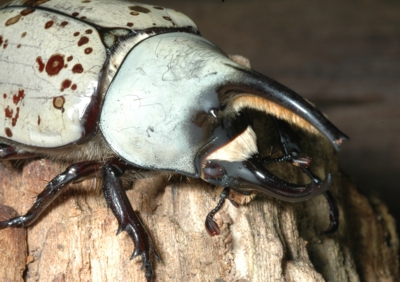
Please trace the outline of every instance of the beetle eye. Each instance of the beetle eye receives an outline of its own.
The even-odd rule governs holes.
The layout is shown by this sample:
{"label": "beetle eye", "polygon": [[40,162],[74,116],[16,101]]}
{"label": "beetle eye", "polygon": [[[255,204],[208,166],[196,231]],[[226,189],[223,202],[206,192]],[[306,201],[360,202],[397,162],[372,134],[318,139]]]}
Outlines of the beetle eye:
{"label": "beetle eye", "polygon": [[215,179],[219,179],[223,177],[225,173],[225,170],[218,164],[214,162],[206,162],[204,166],[203,173],[204,171],[204,178],[206,179],[210,178]]}

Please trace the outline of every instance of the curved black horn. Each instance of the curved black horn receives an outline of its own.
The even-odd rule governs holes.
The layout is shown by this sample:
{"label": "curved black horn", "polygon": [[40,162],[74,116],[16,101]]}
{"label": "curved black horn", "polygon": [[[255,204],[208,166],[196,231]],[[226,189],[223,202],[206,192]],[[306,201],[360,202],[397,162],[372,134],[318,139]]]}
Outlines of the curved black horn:
{"label": "curved black horn", "polygon": [[303,119],[327,137],[333,144],[336,150],[338,150],[343,140],[348,140],[349,138],[329,121],[321,112],[304,99],[297,93],[276,81],[264,75],[252,70],[238,66],[225,64],[228,66],[238,71],[238,76],[232,81],[219,89],[219,93],[233,90],[256,96],[272,102],[288,110]]}
{"label": "curved black horn", "polygon": [[332,183],[332,178],[330,174],[328,174],[325,180],[321,182],[312,181],[307,184],[294,184],[281,179],[269,172],[261,163],[256,156],[245,161],[237,161],[233,162],[221,161],[214,161],[222,165],[226,171],[226,177],[216,181],[205,178],[208,181],[215,184],[231,188],[240,192],[245,193],[248,191],[259,191],[270,195],[278,199],[289,202],[297,202],[311,199],[327,191]]}

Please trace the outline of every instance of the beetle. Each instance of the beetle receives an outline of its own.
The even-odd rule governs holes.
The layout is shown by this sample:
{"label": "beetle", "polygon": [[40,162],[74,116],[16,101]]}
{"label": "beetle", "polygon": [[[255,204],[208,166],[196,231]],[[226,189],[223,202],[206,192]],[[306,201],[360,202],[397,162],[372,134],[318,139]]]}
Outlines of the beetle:
{"label": "beetle", "polygon": [[[308,159],[297,157],[301,149],[288,123],[313,133],[326,135],[336,149],[348,137],[338,129],[320,112],[298,94],[277,82],[231,59],[216,46],[201,36],[195,23],[185,15],[171,9],[132,2],[99,0],[94,1],[32,0],[14,0],[0,7],[0,106],[4,113],[3,120],[0,124],[0,153],[3,160],[43,157],[67,162],[71,165],[49,182],[26,215],[0,222],[0,228],[28,226],[34,222],[45,209],[63,190],[69,184],[91,177],[101,178],[103,192],[107,203],[120,223],[118,232],[127,231],[135,245],[133,257],[141,255],[147,281],[153,278],[151,255],[158,256],[147,233],[128,200],[121,179],[132,175],[137,171],[167,171],[203,180],[214,185],[226,187],[216,208],[207,216],[206,227],[211,235],[218,234],[218,227],[212,218],[228,196],[230,188],[245,195],[252,191],[263,192],[285,201],[304,201],[322,194],[326,195],[335,215],[335,206],[327,191],[332,180],[330,173],[322,182],[311,173]],[[260,156],[257,144],[257,135],[252,127],[250,109],[273,116],[285,154],[282,158],[266,160]],[[289,183],[271,174],[264,165],[269,161],[289,161],[303,169],[313,179],[309,184],[303,185]]]}

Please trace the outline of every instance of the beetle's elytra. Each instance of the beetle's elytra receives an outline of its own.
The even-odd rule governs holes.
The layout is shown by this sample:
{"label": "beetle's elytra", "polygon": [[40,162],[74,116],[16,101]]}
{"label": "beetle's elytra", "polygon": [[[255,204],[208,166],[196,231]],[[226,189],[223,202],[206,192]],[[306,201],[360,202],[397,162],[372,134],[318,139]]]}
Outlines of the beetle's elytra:
{"label": "beetle's elytra", "polygon": [[[101,177],[105,199],[119,221],[120,229],[128,232],[135,243],[134,257],[141,254],[148,282],[153,278],[151,255],[156,254],[149,238],[127,199],[120,178],[136,170],[169,171],[196,178],[226,188],[216,209],[207,216],[206,227],[211,235],[218,234],[218,227],[212,218],[232,189],[244,194],[256,190],[286,201],[303,201],[324,193],[330,199],[327,190],[331,182],[330,174],[322,182],[309,171],[310,160],[297,155],[301,150],[288,124],[294,124],[308,131],[325,135],[336,148],[348,138],[316,109],[296,93],[275,81],[232,60],[213,44],[200,36],[197,26],[185,15],[166,8],[126,1],[93,0],[89,1],[73,0],[16,0],[0,7],[0,107],[4,115],[0,127],[1,159],[17,159],[35,157],[47,157],[72,163],[65,171],[51,180],[26,215],[0,223],[0,228],[26,226],[32,223],[60,192],[62,187],[88,177]],[[283,157],[269,160],[260,157],[256,134],[252,126],[251,110],[256,110],[272,116],[280,137],[284,153]],[[303,169],[313,180],[307,185],[299,185],[286,182],[271,174],[263,165],[269,161],[289,161]],[[334,222],[331,231],[338,227]]]}

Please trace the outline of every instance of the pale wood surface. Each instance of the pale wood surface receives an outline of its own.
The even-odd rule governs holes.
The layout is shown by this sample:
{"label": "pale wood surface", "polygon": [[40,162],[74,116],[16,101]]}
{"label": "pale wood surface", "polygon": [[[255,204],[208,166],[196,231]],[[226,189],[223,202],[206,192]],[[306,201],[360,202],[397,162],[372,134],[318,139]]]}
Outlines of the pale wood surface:
{"label": "pale wood surface", "polygon": [[[27,260],[27,240],[26,233],[27,233],[25,229],[9,229],[3,231],[0,235],[0,281],[21,281],[21,278],[25,269],[25,265]],[[8,219],[17,215],[12,208],[0,205],[0,220]]]}
{"label": "pale wood surface", "polygon": [[[222,235],[210,238],[204,228],[204,218],[218,200],[217,191],[199,181],[185,182],[168,185],[163,177],[139,180],[128,195],[135,209],[139,210],[142,220],[148,228],[163,261],[155,267],[157,281],[396,281],[399,267],[397,258],[398,244],[393,218],[388,215],[385,205],[373,203],[359,193],[349,179],[338,171],[333,155],[325,168],[332,173],[335,181],[331,190],[339,203],[341,218],[340,230],[334,235],[321,235],[321,231],[327,228],[328,222],[327,204],[323,195],[305,203],[292,204],[284,203],[266,196],[259,196],[249,204],[236,208],[228,203],[215,218],[222,228]],[[16,237],[17,232],[24,234],[24,229],[0,230],[0,241],[5,243],[1,245],[2,259],[8,262],[0,264],[1,281],[23,281],[21,277],[24,262],[29,260],[24,281],[145,281],[140,262],[128,260],[134,248],[126,232],[116,237],[117,223],[101,195],[87,188],[90,183],[73,185],[52,205],[36,224],[28,228],[27,251],[23,240]],[[60,171],[60,166],[45,160],[37,160],[25,165],[20,173],[1,165],[0,176],[3,180],[0,193],[3,204],[15,207],[20,212],[24,212],[32,203],[35,195],[42,190],[45,182]],[[291,169],[290,179],[298,181],[305,177]],[[19,248],[12,247],[11,239],[17,240]]]}

